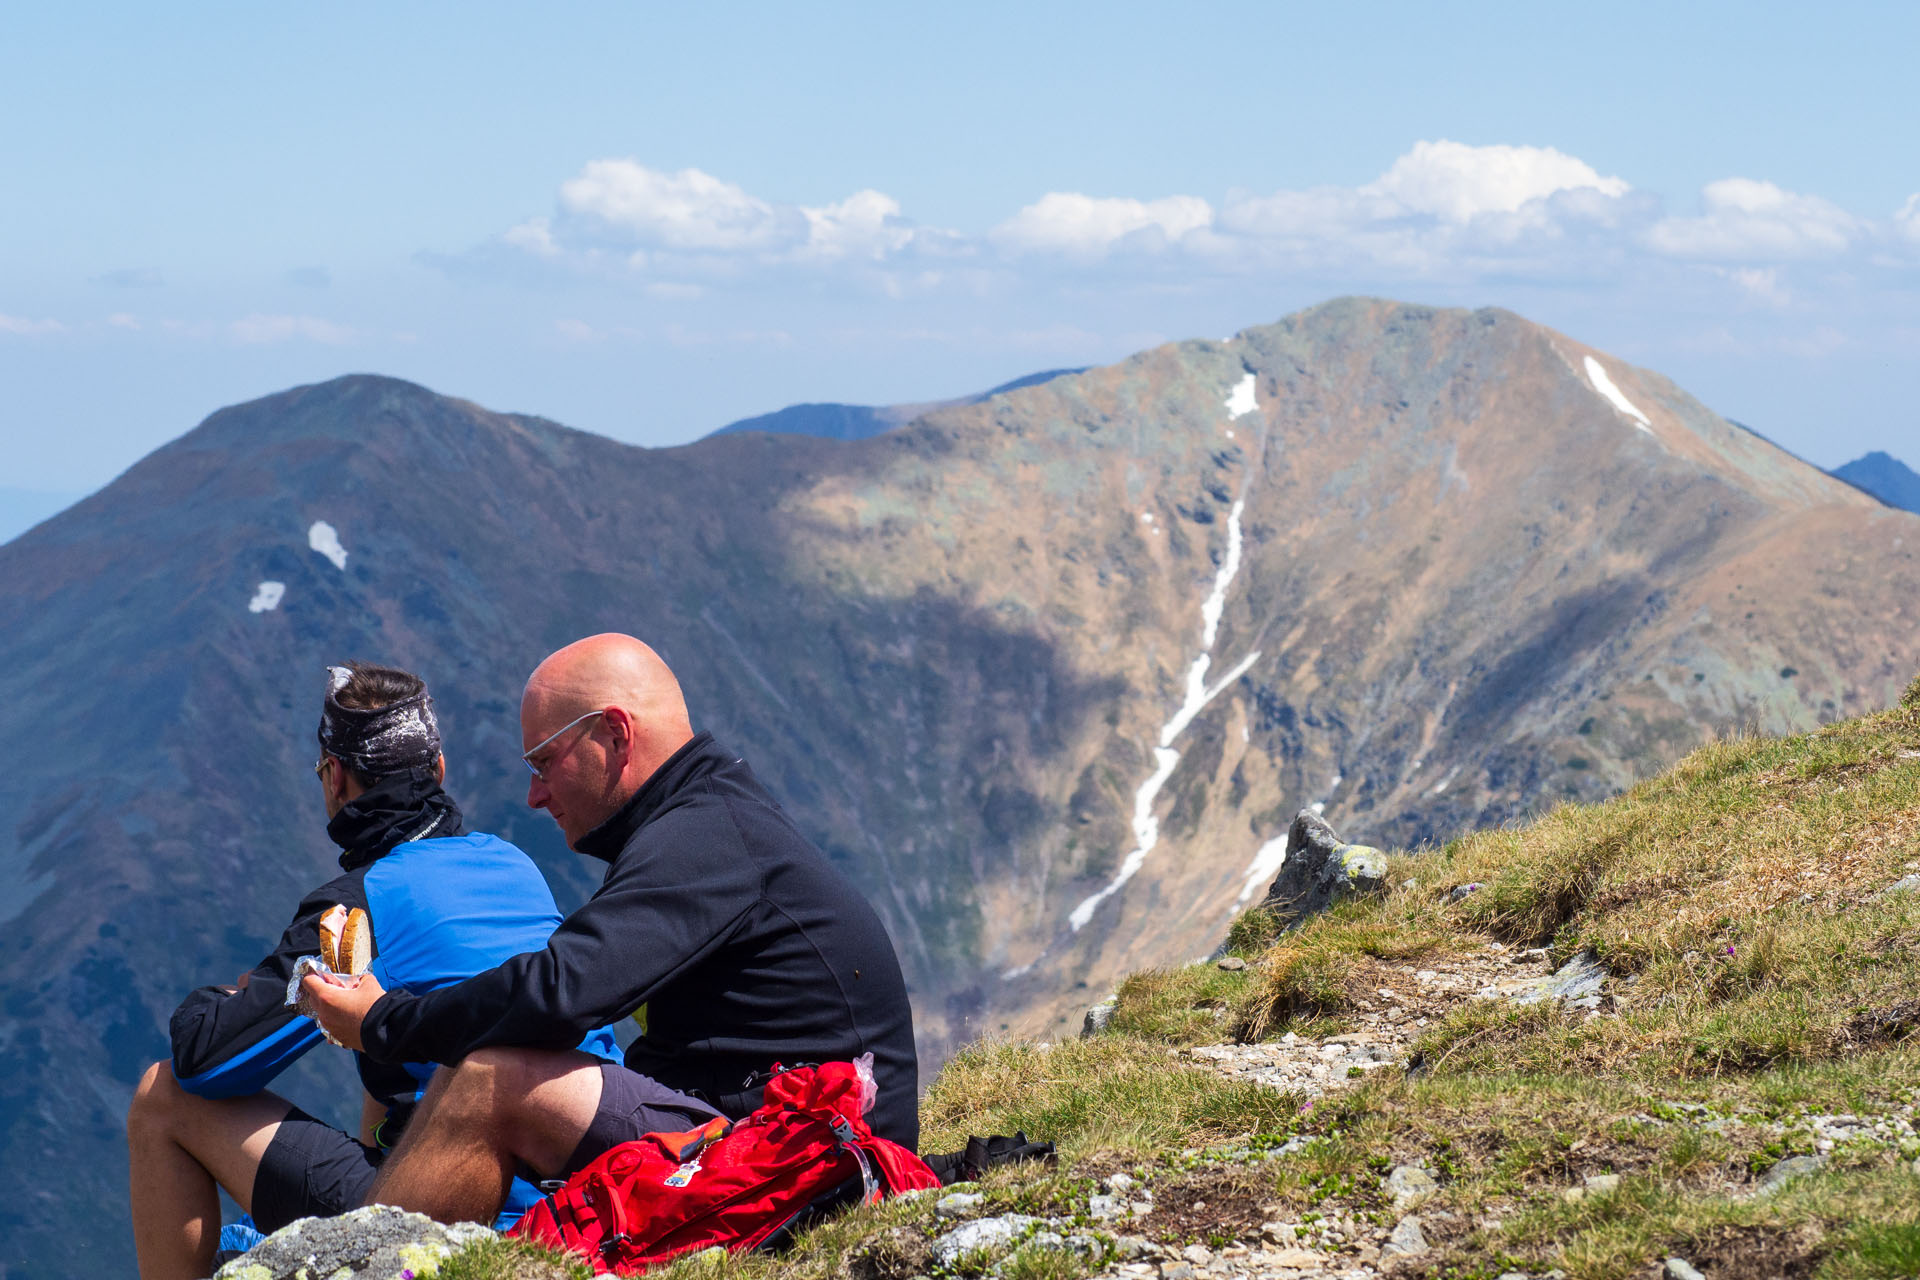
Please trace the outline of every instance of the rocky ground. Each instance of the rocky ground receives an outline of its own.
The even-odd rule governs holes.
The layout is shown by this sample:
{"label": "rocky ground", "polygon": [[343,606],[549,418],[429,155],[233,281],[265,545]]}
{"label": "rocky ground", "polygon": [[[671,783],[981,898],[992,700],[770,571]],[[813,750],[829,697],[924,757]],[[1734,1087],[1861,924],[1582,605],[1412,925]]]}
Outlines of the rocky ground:
{"label": "rocky ground", "polygon": [[[1246,1184],[1227,1171],[1303,1151],[1315,1140],[1298,1137],[1277,1148],[1189,1151],[1173,1169],[1112,1173],[1075,1218],[1008,1215],[964,1221],[934,1240],[934,1262],[952,1270],[973,1250],[1067,1249],[1097,1260],[1093,1280],[1354,1280],[1422,1274],[1434,1240],[1499,1228],[1501,1204],[1473,1216],[1428,1204],[1440,1189],[1437,1168],[1409,1163],[1385,1170],[1376,1202],[1390,1205],[1387,1212],[1357,1210],[1287,1216],[1278,1206],[1247,1203]],[[1546,950],[1517,950],[1489,941],[1480,951],[1406,965],[1372,962],[1373,996],[1362,1003],[1349,1031],[1317,1038],[1289,1033],[1271,1043],[1202,1045],[1168,1050],[1182,1062],[1314,1100],[1351,1086],[1383,1066],[1421,1069],[1411,1047],[1425,1027],[1465,1000],[1497,999],[1523,1003],[1555,998],[1593,1018],[1610,1016],[1627,996],[1596,961],[1583,954],[1550,972]],[[1912,1102],[1875,1115],[1804,1113],[1783,1118],[1716,1109],[1701,1103],[1649,1101],[1648,1110],[1622,1119],[1650,1126],[1682,1125],[1721,1135],[1742,1127],[1786,1153],[1747,1182],[1726,1186],[1728,1195],[1769,1196],[1792,1178],[1822,1169],[1836,1149],[1851,1143],[1899,1149],[1908,1159],[1920,1152],[1920,1129]],[[1678,1280],[1752,1273],[1736,1239],[1725,1256],[1666,1259],[1647,1275]],[[1618,1174],[1582,1175],[1559,1191],[1567,1201],[1612,1193],[1621,1184]],[[972,1214],[982,1197],[962,1191],[944,1193],[937,1207],[942,1217]],[[1498,1280],[1549,1280],[1562,1272],[1506,1272]],[[1219,1187],[1220,1200],[1206,1201],[1208,1184]],[[1214,1244],[1178,1243],[1199,1235]]]}

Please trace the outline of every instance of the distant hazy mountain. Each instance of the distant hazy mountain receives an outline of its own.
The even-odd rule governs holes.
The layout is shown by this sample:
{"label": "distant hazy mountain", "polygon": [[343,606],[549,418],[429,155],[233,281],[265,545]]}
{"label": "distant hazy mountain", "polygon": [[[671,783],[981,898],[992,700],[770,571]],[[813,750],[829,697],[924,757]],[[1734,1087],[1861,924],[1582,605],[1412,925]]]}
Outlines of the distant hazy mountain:
{"label": "distant hazy mountain", "polygon": [[1882,451],[1873,451],[1834,470],[1832,474],[1892,506],[1903,510],[1920,513],[1920,476],[1900,461]]}
{"label": "distant hazy mountain", "polygon": [[84,495],[80,493],[0,486],[0,543],[5,543],[26,530],[70,506]]}
{"label": "distant hazy mountain", "polygon": [[841,440],[864,439],[900,427],[933,410],[974,404],[999,394],[1045,383],[1053,379],[1085,371],[1077,368],[1052,370],[1028,375],[977,394],[950,400],[883,406],[868,406],[832,403],[799,404],[730,424],[709,434],[715,436],[751,431],[812,436]]}
{"label": "distant hazy mountain", "polygon": [[[1720,730],[1788,730],[1890,704],[1920,667],[1920,523],[1730,425],[1669,382],[1504,311],[1448,311],[1350,298],[1218,341],[1183,341],[851,441],[740,433],[649,451],[377,377],[345,378],[222,410],[91,497],[0,548],[0,905],[8,944],[0,949],[0,1277],[130,1274],[121,1125],[136,1073],[164,1050],[164,1019],[188,988],[238,972],[334,864],[309,766],[324,663],[351,656],[415,666],[435,684],[453,790],[475,824],[527,846],[570,904],[592,889],[597,864],[565,852],[548,818],[525,809],[516,702],[527,671],[556,645],[596,630],[627,629],[659,645],[687,688],[696,722],[742,753],[803,827],[871,896],[902,952],[929,1061],[983,1030],[1070,1034],[1081,1006],[1126,972],[1201,955],[1268,878],[1293,812],[1314,803],[1351,839],[1402,845],[1517,817],[1564,797],[1599,799]],[[348,1094],[301,1094],[303,1105],[346,1121]],[[326,1051],[310,1080],[339,1081],[343,1059]]]}

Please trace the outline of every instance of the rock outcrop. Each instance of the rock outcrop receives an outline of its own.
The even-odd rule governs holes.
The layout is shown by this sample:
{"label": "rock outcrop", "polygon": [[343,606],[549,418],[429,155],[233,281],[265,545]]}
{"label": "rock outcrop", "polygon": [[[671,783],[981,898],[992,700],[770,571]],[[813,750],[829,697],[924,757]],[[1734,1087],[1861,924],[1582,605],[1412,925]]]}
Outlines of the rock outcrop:
{"label": "rock outcrop", "polygon": [[1258,907],[1273,913],[1290,926],[1324,910],[1342,898],[1379,891],[1386,883],[1386,854],[1374,847],[1344,842],[1327,822],[1310,810],[1301,810],[1291,824],[1282,867]]}
{"label": "rock outcrop", "polygon": [[413,1280],[432,1275],[446,1258],[478,1240],[493,1238],[493,1230],[470,1222],[444,1226],[425,1216],[384,1205],[373,1205],[335,1217],[300,1219],[273,1233],[249,1252],[221,1266],[213,1280]]}

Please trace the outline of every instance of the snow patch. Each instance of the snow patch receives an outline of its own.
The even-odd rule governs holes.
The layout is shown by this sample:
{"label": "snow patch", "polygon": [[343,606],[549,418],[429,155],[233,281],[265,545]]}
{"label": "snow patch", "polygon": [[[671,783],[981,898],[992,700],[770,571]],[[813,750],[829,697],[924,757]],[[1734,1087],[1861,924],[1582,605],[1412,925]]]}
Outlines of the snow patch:
{"label": "snow patch", "polygon": [[1256,892],[1270,884],[1284,863],[1287,836],[1280,836],[1263,844],[1254,857],[1247,870],[1244,887],[1235,901],[1234,908],[1236,912],[1243,908]]}
{"label": "snow patch", "polygon": [[1236,681],[1261,656],[1259,650],[1249,654],[1216,683],[1208,684],[1206,677],[1211,665],[1211,654],[1228,587],[1239,568],[1241,556],[1241,534],[1239,523],[1244,501],[1235,501],[1228,519],[1229,552],[1216,575],[1214,586],[1202,607],[1202,651],[1188,668],[1182,705],[1162,727],[1154,753],[1156,768],[1136,792],[1131,825],[1136,846],[1126,855],[1114,879],[1100,891],[1083,900],[1069,915],[1069,924],[1076,934],[1089,922],[1100,904],[1120,889],[1140,868],[1158,841],[1159,825],[1152,805],[1182,757],[1172,746],[1201,710]]}
{"label": "snow patch", "polygon": [[1254,374],[1248,373],[1236,384],[1226,399],[1225,406],[1230,418],[1235,419],[1256,411],[1258,407],[1255,392],[1256,380]]}
{"label": "snow patch", "polygon": [[1590,355],[1584,361],[1586,373],[1594,388],[1621,413],[1635,420],[1639,429],[1653,435],[1649,419],[1629,401],[1613,382],[1605,369],[1596,358]]}
{"label": "snow patch", "polygon": [[261,613],[275,610],[283,599],[286,588],[283,582],[269,580],[260,582],[247,606],[250,613]]}
{"label": "snow patch", "polygon": [[1229,542],[1227,556],[1218,570],[1213,588],[1202,606],[1203,634],[1203,650],[1211,651],[1214,641],[1218,623],[1223,610],[1228,586],[1238,571],[1242,550],[1240,519],[1245,500],[1238,500],[1231,508],[1228,525]]}
{"label": "snow patch", "polygon": [[344,570],[348,554],[340,542],[337,531],[330,523],[323,520],[313,522],[308,531],[308,542],[310,549],[327,558],[337,569]]}

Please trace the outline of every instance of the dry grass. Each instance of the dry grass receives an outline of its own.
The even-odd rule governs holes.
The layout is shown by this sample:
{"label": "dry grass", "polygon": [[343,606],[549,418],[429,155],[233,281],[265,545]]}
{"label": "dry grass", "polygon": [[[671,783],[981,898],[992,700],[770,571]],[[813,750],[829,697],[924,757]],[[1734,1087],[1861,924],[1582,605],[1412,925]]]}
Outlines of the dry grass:
{"label": "dry grass", "polygon": [[1104,1036],[1041,1048],[1029,1043],[987,1042],[966,1049],[947,1064],[921,1103],[923,1149],[957,1150],[970,1134],[1025,1132],[1056,1142],[1067,1160],[1102,1151],[1140,1152],[1149,1155],[1230,1139],[1283,1135],[1292,1132],[1301,1106],[1298,1098],[1245,1082],[1229,1082],[1209,1070],[1178,1064],[1166,1047],[1122,1036]]}

